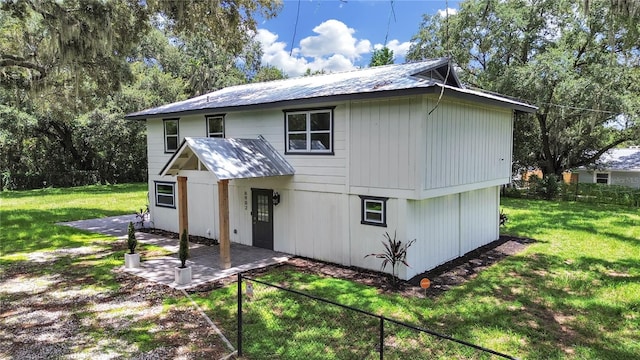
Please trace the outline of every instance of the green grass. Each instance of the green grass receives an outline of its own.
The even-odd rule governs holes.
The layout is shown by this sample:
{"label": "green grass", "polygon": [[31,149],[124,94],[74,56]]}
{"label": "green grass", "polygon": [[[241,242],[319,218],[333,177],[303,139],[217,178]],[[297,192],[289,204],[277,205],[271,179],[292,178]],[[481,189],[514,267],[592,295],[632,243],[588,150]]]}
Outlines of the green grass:
{"label": "green grass", "polygon": [[[279,284],[364,310],[423,327],[521,358],[530,359],[637,359],[640,354],[640,215],[638,209],[567,202],[550,202],[503,198],[503,209],[510,219],[502,232],[537,240],[520,254],[506,258],[463,285],[448,291],[436,299],[412,298],[379,293],[377,289],[349,281],[302,273],[291,269],[275,268],[259,279]],[[254,284],[255,300],[245,303],[243,344],[248,358],[314,359],[376,358],[377,321],[309,300]],[[387,331],[385,358],[484,358],[488,356],[449,342],[436,341],[430,336],[419,335],[397,326],[386,325]],[[236,340],[236,284],[197,296],[196,300],[219,324],[232,342]]]}
{"label": "green grass", "polygon": [[83,246],[102,236],[54,224],[61,222],[127,214],[132,214],[148,203],[146,192],[146,184],[124,184],[104,186],[88,186],[64,189],[50,188],[39,190],[7,192],[0,192],[0,256],[11,254],[17,256],[28,252]]}
{"label": "green grass", "polygon": [[[150,331],[157,319],[151,318],[133,322],[124,330],[113,330],[106,327],[103,317],[109,314],[93,310],[94,302],[82,300],[86,295],[75,297],[74,292],[94,294],[100,299],[127,298],[120,291],[122,285],[113,269],[123,265],[126,242],[112,237],[55,224],[59,222],[128,214],[132,214],[147,204],[147,184],[123,184],[104,186],[91,186],[63,189],[54,188],[30,191],[0,192],[0,283],[26,282],[36,286],[32,292],[0,291],[0,303],[14,305],[32,297],[40,297],[41,306],[63,310],[65,316],[59,321],[67,321],[68,317],[73,317],[81,321],[82,336],[89,337],[88,342],[75,344],[72,352],[83,352],[88,348],[95,353],[118,351],[145,351],[166,345],[166,339],[174,335]],[[166,255],[167,251],[156,246],[139,243],[137,250],[143,258]],[[117,314],[107,321],[114,324],[121,320]],[[131,301],[117,311],[130,311]],[[9,312],[6,319],[10,319],[13,313]],[[122,344],[130,344],[124,350]]]}

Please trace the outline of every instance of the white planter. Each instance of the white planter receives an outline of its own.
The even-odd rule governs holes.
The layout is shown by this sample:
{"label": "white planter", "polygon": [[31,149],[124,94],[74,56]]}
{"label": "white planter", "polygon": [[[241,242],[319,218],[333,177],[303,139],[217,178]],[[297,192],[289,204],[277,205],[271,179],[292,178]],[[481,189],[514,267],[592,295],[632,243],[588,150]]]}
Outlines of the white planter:
{"label": "white planter", "polygon": [[174,268],[175,280],[175,281],[178,285],[182,285],[189,284],[192,280],[192,270],[190,266],[188,266],[184,268],[176,267]]}
{"label": "white planter", "polygon": [[132,254],[128,253],[125,253],[125,268],[139,268],[140,266],[140,254],[136,253]]}

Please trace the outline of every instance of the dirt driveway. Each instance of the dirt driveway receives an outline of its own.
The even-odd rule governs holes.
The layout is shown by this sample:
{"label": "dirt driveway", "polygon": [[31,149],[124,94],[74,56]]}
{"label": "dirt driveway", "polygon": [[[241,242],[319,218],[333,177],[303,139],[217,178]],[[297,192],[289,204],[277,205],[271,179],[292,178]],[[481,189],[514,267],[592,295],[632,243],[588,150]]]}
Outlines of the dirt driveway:
{"label": "dirt driveway", "polygon": [[119,241],[112,249],[96,246],[90,246],[52,251],[31,253],[26,261],[16,261],[0,271],[0,359],[219,359],[230,352],[197,308],[193,306],[183,292],[141,280],[120,270],[118,264],[122,260],[114,258],[109,268],[86,270],[98,259],[112,257],[115,250],[124,249],[124,241]]}

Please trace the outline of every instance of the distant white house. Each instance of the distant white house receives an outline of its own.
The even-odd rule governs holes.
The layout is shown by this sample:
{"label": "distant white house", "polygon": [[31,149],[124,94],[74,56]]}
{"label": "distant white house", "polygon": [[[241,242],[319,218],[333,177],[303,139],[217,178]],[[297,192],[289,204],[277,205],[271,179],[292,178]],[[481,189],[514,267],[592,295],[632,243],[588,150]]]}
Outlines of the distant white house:
{"label": "distant white house", "polygon": [[499,238],[499,186],[510,182],[514,112],[535,112],[534,106],[498,96],[465,89],[459,82],[447,58],[420,62],[369,68],[355,71],[229,87],[187,100],[129,114],[127,119],[146,120],[148,132],[150,214],[156,227],[175,232],[187,227],[190,234],[221,239],[221,252],[229,241],[350,266],[379,270],[381,261],[364,255],[382,251],[383,232],[396,233],[400,240],[418,239],[409,250],[407,260],[411,267],[400,269],[399,277],[408,279]]}
{"label": "distant white house", "polygon": [[640,188],[640,147],[636,147],[612,149],[602,155],[593,168],[582,168],[574,170],[573,173],[577,173],[579,183],[598,183],[612,185],[618,185],[636,188]]}

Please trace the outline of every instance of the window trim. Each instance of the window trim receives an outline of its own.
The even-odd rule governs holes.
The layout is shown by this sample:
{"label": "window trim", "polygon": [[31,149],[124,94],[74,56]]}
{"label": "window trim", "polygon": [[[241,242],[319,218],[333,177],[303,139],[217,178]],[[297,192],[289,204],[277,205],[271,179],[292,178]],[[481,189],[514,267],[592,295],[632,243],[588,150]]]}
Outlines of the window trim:
{"label": "window trim", "polygon": [[[360,195],[361,203],[361,224],[366,225],[370,225],[383,227],[387,227],[387,200],[390,198],[384,197],[368,196]],[[381,221],[377,221],[369,219],[367,219],[367,213],[372,211],[367,211],[366,206],[367,202],[377,202],[382,205],[382,209],[379,213],[381,214]]]}
{"label": "window trim", "polygon": [[[176,189],[175,182],[159,181],[154,181],[154,187],[155,203],[156,207],[172,208],[175,209],[176,207]],[[172,193],[173,205],[169,205],[158,201],[158,185],[160,185],[171,186],[172,190]],[[169,196],[164,194],[163,194],[165,196]]]}
{"label": "window trim", "polygon": [[600,171],[598,172],[594,172],[594,177],[593,179],[595,184],[606,184],[604,183],[599,183],[598,180],[598,175],[605,175],[607,176],[607,180],[606,185],[610,185],[611,175],[611,173],[609,172],[604,172]]}
{"label": "window trim", "polygon": [[[226,136],[226,131],[225,114],[216,114],[212,115],[206,115],[205,118],[206,119],[205,123],[206,129],[205,128],[206,135],[207,137],[212,138],[225,138]],[[212,134],[221,134],[219,133],[210,133],[209,131],[210,127],[209,124],[211,119],[218,119],[219,117],[222,121],[222,131],[221,136],[212,136]]]}
{"label": "window trim", "polygon": [[[163,123],[164,145],[164,152],[167,153],[175,153],[178,149],[180,147],[179,136],[179,118],[169,118],[167,119],[163,119]],[[167,135],[167,133],[166,124],[171,121],[175,121],[176,125],[176,129],[177,131],[176,135]],[[168,143],[167,141],[168,137],[176,137],[176,149],[168,149]]]}
{"label": "window trim", "polygon": [[[293,109],[287,109],[283,110],[284,116],[284,148],[286,155],[335,155],[334,148],[334,131],[335,127],[334,122],[334,114],[335,106],[330,107],[315,108]],[[310,142],[312,132],[310,128],[311,113],[329,112],[330,117],[329,142],[330,149],[326,150],[315,150],[311,149]],[[300,114],[302,113],[306,114],[306,128],[305,132],[307,137],[307,149],[303,150],[289,150],[289,143],[288,116],[290,114]]]}

